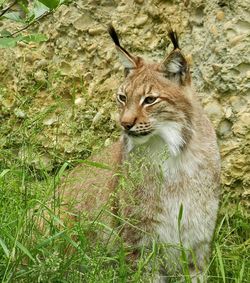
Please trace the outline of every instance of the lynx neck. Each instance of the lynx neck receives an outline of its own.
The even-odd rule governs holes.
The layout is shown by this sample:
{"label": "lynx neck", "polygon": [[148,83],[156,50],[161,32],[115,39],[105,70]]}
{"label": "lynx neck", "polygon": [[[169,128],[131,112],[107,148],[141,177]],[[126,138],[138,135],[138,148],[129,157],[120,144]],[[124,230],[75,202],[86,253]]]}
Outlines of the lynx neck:
{"label": "lynx neck", "polygon": [[197,155],[192,148],[192,141],[182,150],[183,141],[179,135],[178,137],[177,131],[168,131],[167,130],[158,131],[158,133],[149,137],[135,138],[124,135],[123,138],[125,153],[124,159],[127,160],[132,154],[137,156],[137,158],[143,158],[149,162],[153,164],[158,166],[164,173],[165,177],[170,178],[170,175],[174,181],[176,177],[184,176],[192,177],[197,168],[202,162],[202,157]]}

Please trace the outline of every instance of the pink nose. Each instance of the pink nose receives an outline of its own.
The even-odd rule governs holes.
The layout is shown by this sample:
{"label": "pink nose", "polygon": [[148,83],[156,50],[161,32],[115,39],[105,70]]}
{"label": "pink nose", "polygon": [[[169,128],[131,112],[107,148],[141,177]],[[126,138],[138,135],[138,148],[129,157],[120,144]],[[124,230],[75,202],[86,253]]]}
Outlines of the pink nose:
{"label": "pink nose", "polygon": [[126,130],[130,130],[135,124],[135,122],[121,122],[122,127]]}

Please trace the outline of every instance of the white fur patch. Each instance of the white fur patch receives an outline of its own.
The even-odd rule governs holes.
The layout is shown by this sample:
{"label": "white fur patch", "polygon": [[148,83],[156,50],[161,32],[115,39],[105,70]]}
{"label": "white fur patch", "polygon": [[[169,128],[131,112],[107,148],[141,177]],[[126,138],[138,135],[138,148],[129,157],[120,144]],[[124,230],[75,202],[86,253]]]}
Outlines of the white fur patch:
{"label": "white fur patch", "polygon": [[170,154],[174,156],[178,155],[180,153],[180,149],[185,143],[184,139],[183,141],[181,130],[182,132],[182,125],[178,123],[169,121],[162,124],[160,125],[157,130],[159,134],[168,145]]}
{"label": "white fur patch", "polygon": [[186,143],[182,137],[181,129],[182,131],[182,125],[178,123],[170,121],[167,122],[163,123],[158,126],[155,133],[147,135],[148,136],[134,137],[129,137],[129,144],[128,151],[131,151],[134,146],[146,143],[154,136],[160,136],[167,145],[170,153],[173,156],[177,156],[180,152],[181,147]]}
{"label": "white fur patch", "polygon": [[128,137],[127,142],[127,153],[133,150],[134,147],[146,143],[150,146],[150,150],[149,154],[151,159],[156,163],[161,165],[165,176],[167,176],[168,183],[175,182],[176,178],[181,174],[186,174],[190,177],[193,177],[194,172],[196,172],[197,168],[201,163],[200,157],[196,156],[195,152],[191,151],[187,151],[182,154],[181,148],[185,143],[181,133],[182,131],[182,125],[178,123],[169,121],[158,125],[157,129],[151,134],[146,136],[138,137]]}
{"label": "white fur patch", "polygon": [[180,61],[177,57],[176,59],[170,60],[172,61],[168,63],[167,66],[167,71],[169,71],[171,73],[179,73],[181,69],[182,66]]}
{"label": "white fur patch", "polygon": [[128,152],[130,152],[134,147],[135,146],[144,144],[148,142],[152,136],[150,133],[149,135],[143,136],[131,137],[133,136],[128,136],[127,149]]}

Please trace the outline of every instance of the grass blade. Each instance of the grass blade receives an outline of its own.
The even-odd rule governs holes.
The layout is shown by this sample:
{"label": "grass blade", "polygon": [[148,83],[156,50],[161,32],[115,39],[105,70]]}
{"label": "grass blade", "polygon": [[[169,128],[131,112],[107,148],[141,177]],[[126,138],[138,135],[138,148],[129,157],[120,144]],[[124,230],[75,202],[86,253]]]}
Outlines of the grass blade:
{"label": "grass blade", "polygon": [[74,161],[77,161],[79,163],[83,163],[90,166],[98,168],[103,169],[111,170],[110,166],[108,166],[108,165],[104,163],[94,162],[95,161],[86,160],[85,160],[78,159]]}
{"label": "grass blade", "polygon": [[180,237],[180,227],[183,214],[183,204],[181,203],[178,216],[178,223],[179,235]]}
{"label": "grass blade", "polygon": [[0,238],[0,245],[1,245],[3,250],[7,257],[8,259],[10,255],[10,252],[3,240]]}
{"label": "grass blade", "polygon": [[245,261],[243,261],[239,276],[238,281],[238,283],[239,283],[243,282],[243,278],[245,269]]}
{"label": "grass blade", "polygon": [[225,271],[222,257],[222,254],[218,244],[216,244],[216,248],[217,256],[219,263],[219,267],[222,278],[223,279],[223,283],[226,283]]}
{"label": "grass blade", "polygon": [[4,177],[10,170],[11,169],[5,169],[1,172],[0,177],[0,179]]}
{"label": "grass blade", "polygon": [[25,246],[18,241],[16,241],[16,244],[19,249],[26,255],[34,262],[35,262],[35,260],[31,254]]}
{"label": "grass blade", "polygon": [[59,170],[59,171],[56,176],[56,179],[60,180],[64,173],[64,172],[68,166],[70,164],[67,162],[65,162],[61,167]]}
{"label": "grass blade", "polygon": [[47,239],[38,244],[36,247],[37,250],[42,248],[42,247],[46,246],[52,242],[54,240],[60,237],[65,234],[65,231],[61,231],[59,232]]}

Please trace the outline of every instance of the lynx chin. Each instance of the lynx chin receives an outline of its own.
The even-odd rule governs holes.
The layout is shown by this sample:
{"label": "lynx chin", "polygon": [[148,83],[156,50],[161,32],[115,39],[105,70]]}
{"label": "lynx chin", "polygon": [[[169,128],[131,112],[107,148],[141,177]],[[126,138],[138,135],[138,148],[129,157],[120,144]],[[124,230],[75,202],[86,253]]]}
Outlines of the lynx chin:
{"label": "lynx chin", "polygon": [[[159,270],[156,274],[152,274],[151,282],[167,282],[168,278],[175,276],[182,276],[182,281],[187,275],[192,282],[206,282],[205,275],[210,255],[210,248],[215,227],[219,200],[220,158],[214,129],[204,112],[191,85],[191,78],[189,65],[180,49],[176,33],[171,30],[168,34],[174,47],[168,56],[159,63],[149,62],[140,57],[132,55],[121,46],[115,29],[110,25],[109,33],[114,42],[117,53],[125,71],[125,78],[123,82],[118,88],[116,98],[119,111],[119,122],[123,133],[119,141],[92,157],[92,161],[108,164],[112,170],[105,170],[100,168],[83,165],[78,167],[71,173],[60,188],[62,201],[69,207],[69,199],[74,200],[73,208],[77,211],[84,212],[90,219],[100,214],[100,221],[104,221],[118,233],[131,251],[129,259],[136,265],[140,247],[151,248],[153,243],[160,244],[159,263]],[[116,221],[116,214],[121,221]]]}

